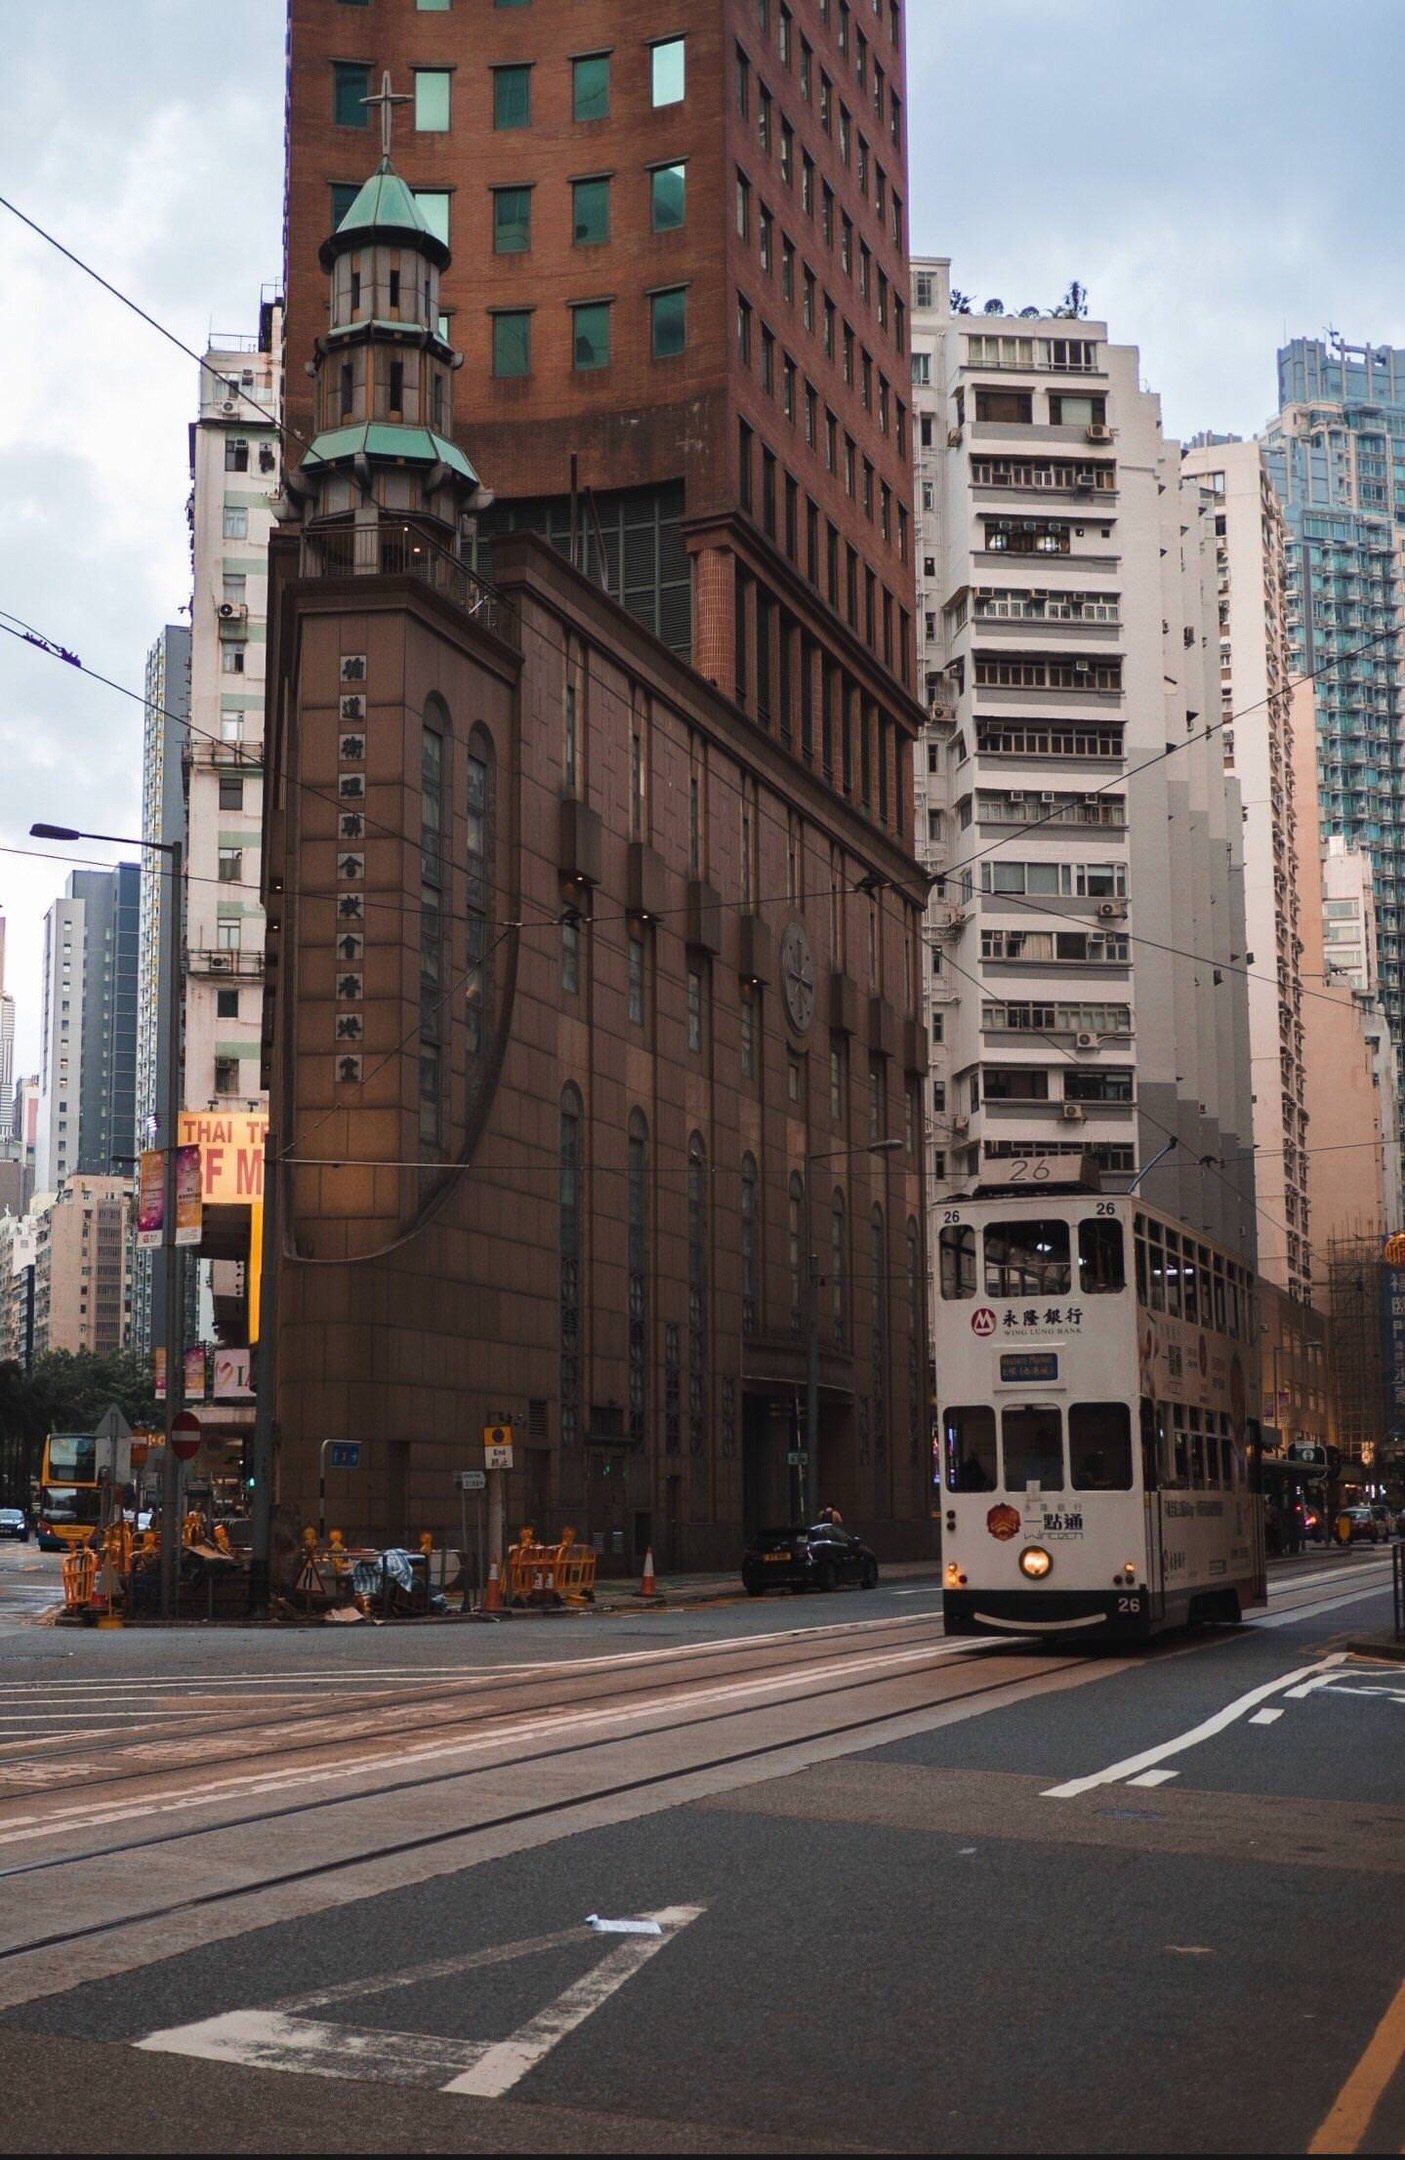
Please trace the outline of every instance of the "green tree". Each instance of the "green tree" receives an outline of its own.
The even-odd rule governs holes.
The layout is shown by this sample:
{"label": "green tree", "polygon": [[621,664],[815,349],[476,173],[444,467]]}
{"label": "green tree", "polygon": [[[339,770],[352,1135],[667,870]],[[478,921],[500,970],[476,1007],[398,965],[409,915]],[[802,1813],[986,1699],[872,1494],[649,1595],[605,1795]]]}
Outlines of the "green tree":
{"label": "green tree", "polygon": [[35,1360],[28,1380],[42,1417],[42,1431],[90,1432],[111,1403],[116,1403],[132,1427],[155,1425],[158,1417],[150,1359],[129,1350],[100,1354],[89,1351],[57,1351],[45,1352]]}

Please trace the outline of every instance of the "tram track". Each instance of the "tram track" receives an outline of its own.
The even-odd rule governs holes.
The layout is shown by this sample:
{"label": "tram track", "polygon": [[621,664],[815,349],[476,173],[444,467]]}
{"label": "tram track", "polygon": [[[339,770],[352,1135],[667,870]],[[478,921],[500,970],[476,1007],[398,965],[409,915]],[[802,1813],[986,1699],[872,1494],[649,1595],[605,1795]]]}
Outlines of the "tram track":
{"label": "tram track", "polygon": [[[287,1709],[233,1723],[214,1709],[172,1731],[168,1723],[125,1729],[94,1776],[110,1787],[174,1775],[184,1766],[177,1754],[214,1735],[228,1743],[221,1753],[201,1757],[200,1768],[208,1772],[246,1752],[252,1740],[293,1740],[281,1759],[310,1753],[353,1737],[369,1741],[382,1736],[402,1745],[425,1731],[441,1732],[516,1713],[515,1702],[550,1678],[560,1693],[560,1700],[533,1703],[543,1713],[648,1693],[658,1667],[676,1663],[690,1668],[673,1685],[686,1685],[703,1676],[715,1682],[765,1667],[765,1654],[783,1644],[795,1652],[790,1667],[800,1671],[848,1644],[863,1650],[878,1636],[898,1646],[933,1634],[932,1615],[915,1615],[789,1630],[762,1636],[695,1644],[662,1645],[658,1649],[468,1674],[386,1697],[386,1690],[339,1699],[314,1719],[289,1717]],[[91,1757],[97,1742],[112,1739],[114,1727],[101,1734],[81,1733],[4,1743],[0,1750],[0,1779],[7,1767],[34,1760],[58,1773],[68,1763]],[[3,1808],[49,1791],[74,1791],[77,1785],[55,1783],[0,1798],[0,1837],[4,1830]],[[593,1695],[577,1693],[576,1683],[608,1675],[626,1682]],[[117,1770],[107,1767],[140,1749],[169,1756]],[[423,1716],[440,1706],[467,1713],[448,1721]],[[372,1719],[383,1730],[350,1731],[356,1719]],[[946,1654],[980,1645],[953,1642]],[[420,1713],[420,1722],[406,1726],[405,1712]],[[728,1669],[700,1674],[698,1669],[726,1663]],[[500,1711],[491,1707],[493,1698],[511,1698]],[[933,1649],[948,1641],[937,1631]]]}
{"label": "tram track", "polygon": [[[841,1719],[799,1734],[721,1751],[614,1782],[371,1846],[49,1933],[0,1948],[0,1966],[38,1952],[53,1951],[125,1929],[332,1877],[341,1873],[614,1802],[859,1733],[871,1733],[953,1703],[963,1704],[1027,1686],[1032,1678],[1047,1679],[1088,1665],[1086,1657],[1030,1659],[1026,1654],[1018,1672],[854,1718]],[[0,1870],[0,1881],[117,1862],[160,1848],[239,1831],[260,1831],[277,1822],[380,1801],[400,1793],[462,1784],[511,1768],[531,1767],[591,1755],[641,1739],[666,1740],[679,1732],[731,1724],[769,1706],[750,1702],[690,1718],[680,1717],[646,1734],[602,1735],[512,1758],[511,1762],[476,1764],[353,1793],[337,1794],[64,1855],[54,1855]],[[815,1692],[809,1702],[852,1694],[883,1684],[869,1674]],[[1002,1653],[1008,1656],[1012,1646],[990,1642],[952,1661],[957,1672]]]}

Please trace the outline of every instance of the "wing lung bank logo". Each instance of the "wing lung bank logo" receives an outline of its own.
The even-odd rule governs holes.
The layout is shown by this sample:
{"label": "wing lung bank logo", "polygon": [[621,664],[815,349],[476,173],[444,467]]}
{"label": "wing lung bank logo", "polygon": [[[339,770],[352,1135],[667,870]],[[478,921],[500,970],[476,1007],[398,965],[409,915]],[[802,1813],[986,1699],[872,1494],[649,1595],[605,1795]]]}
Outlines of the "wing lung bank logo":
{"label": "wing lung bank logo", "polygon": [[1000,1503],[989,1509],[986,1520],[989,1533],[999,1541],[1007,1541],[1019,1534],[1021,1527],[1021,1517],[1019,1511],[1007,1503]]}
{"label": "wing lung bank logo", "polygon": [[997,1320],[995,1312],[989,1307],[982,1306],[976,1308],[972,1314],[971,1321],[972,1332],[978,1337],[983,1339],[991,1336],[996,1332]]}

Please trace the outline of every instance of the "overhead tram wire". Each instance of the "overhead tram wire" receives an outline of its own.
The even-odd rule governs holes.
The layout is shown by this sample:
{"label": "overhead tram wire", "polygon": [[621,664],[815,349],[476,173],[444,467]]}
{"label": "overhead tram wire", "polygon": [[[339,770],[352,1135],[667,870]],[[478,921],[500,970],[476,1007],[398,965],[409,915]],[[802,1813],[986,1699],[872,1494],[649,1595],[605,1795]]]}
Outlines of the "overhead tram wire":
{"label": "overhead tram wire", "polygon": [[[1231,1158],[1192,1155],[1187,1149],[1185,1160],[1172,1168],[1206,1170],[1220,1180],[1242,1207],[1249,1199],[1226,1174],[1225,1166]],[[1131,1106],[1135,1118],[1142,1119],[1180,1147],[1183,1138],[1138,1103]],[[1044,1029],[1030,1029],[1029,1033],[1045,1041],[1075,1069],[1079,1069],[1076,1056]],[[1255,1193],[1252,1203],[1255,1213],[1271,1228],[1286,1237],[1290,1234],[1286,1225],[1277,1221],[1262,1206]],[[989,989],[969,970],[953,961],[954,968],[985,995]],[[1252,1148],[1231,1159],[1237,1161],[1253,1161],[1258,1151]]]}
{"label": "overhead tram wire", "polygon": [[[1272,701],[1270,695],[1207,723],[1203,728],[1188,733],[1182,741],[1169,743],[1143,761],[1093,788],[1078,791],[1088,800],[1125,787],[1129,781],[1265,707]],[[1052,823],[1062,822],[1056,810],[1013,827],[1011,831],[941,872],[942,877],[952,877],[1027,834],[1037,832]],[[1294,677],[1293,682],[1309,682],[1358,657],[1383,642],[1401,635],[1397,626],[1371,634],[1361,645],[1332,656],[1319,667]]]}
{"label": "overhead tram wire", "polygon": [[[5,196],[0,195],[0,208],[6,209],[37,236],[52,246],[78,269],[91,278],[121,304],[129,309],[175,347],[218,380],[223,380],[204,358],[134,300],[61,242]],[[1149,769],[1267,705],[1272,694],[1248,706],[1221,716],[1179,742],[1169,744],[1139,765],[1094,789],[1083,791],[1087,795],[1099,795],[1111,788],[1120,786]],[[1377,644],[1399,635],[1398,629],[1391,627],[1376,633],[1348,652],[1334,655],[1319,668],[1307,671],[1293,680],[1310,681],[1371,649]],[[1054,820],[1052,814],[1021,825],[942,874],[949,877],[1027,833],[1037,831]],[[307,438],[290,423],[252,399],[244,399],[281,437],[289,437],[305,448],[310,447]],[[80,665],[71,653],[55,647],[55,655],[68,659],[71,664]],[[458,562],[442,549],[435,549],[445,560]],[[565,646],[553,647],[564,657],[568,657]],[[138,694],[124,690],[123,694],[134,697]],[[539,632],[547,643],[545,632]]]}
{"label": "overhead tram wire", "polygon": [[[224,380],[217,369],[148,311],[65,245],[5,196],[0,195],[0,208],[6,209],[40,238],[52,246],[76,268],[91,278],[122,305],[126,307],[217,382]],[[35,644],[128,697],[137,698],[145,707],[151,704],[146,698],[84,667],[73,651],[56,644],[31,631],[24,641]],[[281,444],[288,438],[305,450],[311,447],[309,439],[289,421],[241,391],[240,398],[276,432]],[[570,657],[568,648],[558,641],[551,640],[539,625],[532,625],[537,635],[564,660]],[[462,563],[424,534],[426,542],[440,558],[462,569]],[[149,706],[167,717],[180,718],[157,706]],[[611,688],[597,675],[595,679],[603,690]],[[773,816],[771,820],[780,831],[780,819]],[[185,723],[194,732],[204,734],[208,731],[194,730],[188,719]],[[291,784],[307,789],[307,783],[296,781]],[[320,791],[308,789],[314,795]]]}

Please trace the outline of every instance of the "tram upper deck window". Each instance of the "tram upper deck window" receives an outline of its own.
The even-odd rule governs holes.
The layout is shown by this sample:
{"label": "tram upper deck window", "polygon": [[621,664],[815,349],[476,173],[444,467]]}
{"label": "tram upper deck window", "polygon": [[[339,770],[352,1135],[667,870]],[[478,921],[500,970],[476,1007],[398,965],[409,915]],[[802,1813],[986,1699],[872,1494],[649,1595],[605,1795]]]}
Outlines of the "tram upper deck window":
{"label": "tram upper deck window", "polygon": [[995,1414],[990,1404],[949,1407],[944,1414],[943,1423],[947,1488],[954,1492],[991,1492],[997,1487],[998,1477]]}
{"label": "tram upper deck window", "polygon": [[1003,1298],[1066,1295],[1071,1289],[1070,1226],[1058,1218],[988,1224],[985,1231],[985,1293]]}
{"label": "tram upper deck window", "polygon": [[1166,1311],[1166,1264],[1161,1225],[1153,1220],[1148,1223],[1147,1241],[1148,1245],[1149,1303],[1151,1311],[1162,1312]]}
{"label": "tram upper deck window", "polygon": [[1133,1467],[1130,1411],[1124,1402],[1110,1401],[1071,1404],[1068,1414],[1069,1455],[1072,1486],[1078,1491],[1122,1491],[1132,1489]]}
{"label": "tram upper deck window", "polygon": [[1178,1318],[1182,1316],[1182,1305],[1180,1259],[1180,1239],[1176,1232],[1166,1229],[1164,1233],[1165,1253],[1165,1285],[1166,1309],[1168,1316]]}
{"label": "tram upper deck window", "polygon": [[976,1294],[976,1236],[974,1227],[969,1225],[949,1225],[941,1228],[939,1240],[939,1260],[941,1295],[946,1300],[971,1298]]}
{"label": "tram upper deck window", "polygon": [[1198,1289],[1198,1273],[1194,1246],[1188,1238],[1184,1243],[1182,1255],[1182,1290],[1184,1318],[1194,1324],[1198,1324],[1200,1313]]}
{"label": "tram upper deck window", "polygon": [[1116,1220],[1085,1218],[1078,1224],[1079,1290],[1084,1295],[1120,1292],[1126,1288],[1124,1245],[1122,1225]]}
{"label": "tram upper deck window", "polygon": [[1002,1412],[1002,1435],[1004,1462],[1004,1483],[1007,1490],[1022,1491],[1033,1482],[1046,1491],[1058,1491],[1064,1488],[1064,1469],[1060,1410],[1055,1406],[1029,1405],[1007,1405]]}

